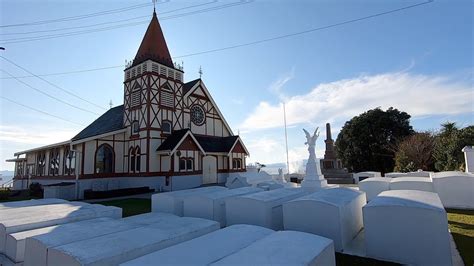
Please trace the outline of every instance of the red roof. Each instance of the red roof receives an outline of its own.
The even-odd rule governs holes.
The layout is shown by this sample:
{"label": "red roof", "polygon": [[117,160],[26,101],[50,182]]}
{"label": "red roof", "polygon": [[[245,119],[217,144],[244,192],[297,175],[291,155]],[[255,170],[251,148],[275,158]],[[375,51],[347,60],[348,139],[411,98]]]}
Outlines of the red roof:
{"label": "red roof", "polygon": [[174,67],[163,33],[155,12],[154,11],[152,19],[150,23],[144,36],[134,60],[132,66],[136,65],[149,59],[170,67]]}

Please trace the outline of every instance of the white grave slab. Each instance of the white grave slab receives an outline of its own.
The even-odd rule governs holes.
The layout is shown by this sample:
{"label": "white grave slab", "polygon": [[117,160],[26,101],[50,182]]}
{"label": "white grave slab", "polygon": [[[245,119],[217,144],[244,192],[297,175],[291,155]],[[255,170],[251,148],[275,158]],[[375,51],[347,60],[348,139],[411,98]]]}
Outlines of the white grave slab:
{"label": "white grave slab", "polygon": [[179,216],[183,216],[183,199],[189,196],[210,193],[214,192],[227,190],[227,188],[219,186],[212,186],[208,187],[205,187],[183,190],[162,193],[152,194],[152,212],[165,212],[174,214]]}
{"label": "white grave slab", "polygon": [[431,175],[435,192],[438,194],[444,207],[447,208],[474,209],[474,174],[467,173],[461,172],[441,172],[439,173],[435,173]]}
{"label": "white grave slab", "polygon": [[[179,219],[179,217],[171,214],[159,213],[148,213],[132,216],[118,220],[113,220],[106,218],[101,218],[74,223],[28,231],[26,231],[18,234],[30,232],[26,244],[26,248],[24,266],[46,266],[48,250],[55,247],[104,235],[132,229],[145,226],[165,220]],[[49,229],[51,232],[35,235],[33,234]]]}
{"label": "white grave slab", "polygon": [[[30,211],[35,212],[30,216],[20,215],[11,219],[7,217],[4,219],[0,218],[0,252],[5,254],[6,242],[7,233],[8,234],[45,227],[62,224],[97,218],[104,217],[116,218],[121,218],[122,209],[120,208],[95,204],[91,204],[83,206],[73,206],[66,208],[55,209],[56,211],[48,210],[40,208],[45,213],[38,212],[38,209]],[[33,207],[25,207],[20,209],[26,210],[38,208],[43,206],[37,206]],[[58,204],[53,205],[48,205],[51,209]]]}
{"label": "white grave slab", "polygon": [[357,184],[361,181],[368,178],[377,177],[381,177],[381,173],[380,172],[368,171],[364,171],[366,172],[362,172],[354,173],[353,176],[355,183],[356,184]]}
{"label": "white grave slab", "polygon": [[234,225],[225,228],[185,242],[149,254],[122,264],[120,265],[127,266],[155,265],[158,263],[165,265],[207,265],[234,253],[267,236],[275,232],[266,228],[250,225]]}
{"label": "white grave slab", "polygon": [[366,193],[367,201],[371,200],[379,194],[384,191],[386,191],[390,189],[390,183],[391,179],[387,178],[378,177],[374,177],[374,178],[365,179],[359,183],[359,190],[363,191]]}
{"label": "white grave slab", "polygon": [[422,191],[433,192],[434,191],[433,184],[431,178],[421,177],[414,177],[408,176],[406,177],[400,177],[391,179],[390,184],[390,190],[418,190]]}
{"label": "white grave slab", "polygon": [[78,265],[116,265],[185,241],[201,236],[219,229],[219,225],[217,222],[196,218],[183,217],[176,220],[166,220],[150,225],[116,233],[76,242],[61,246],[49,249],[47,258],[49,266]]}
{"label": "white grave slab", "polygon": [[221,227],[226,226],[226,213],[225,200],[229,198],[244,195],[251,194],[264,191],[260,188],[248,187],[243,187],[241,188],[233,189],[203,194],[189,196],[185,198],[183,202],[184,206],[184,216],[202,218],[216,221],[220,223]]}
{"label": "white grave slab", "polygon": [[268,191],[247,195],[230,198],[226,200],[226,213],[227,225],[240,224],[250,224],[257,225],[276,230],[283,230],[283,218],[282,203],[301,197],[310,193],[306,190],[299,188],[284,188],[275,190]]}
{"label": "white grave slab", "polygon": [[366,250],[369,257],[405,264],[424,265],[452,265],[449,234],[448,229],[447,215],[437,193],[411,190],[392,190],[383,192],[367,204],[363,209]]}
{"label": "white grave slab", "polygon": [[362,207],[366,204],[366,197],[364,192],[348,188],[334,188],[319,191],[291,201],[287,202],[283,204],[283,212],[284,226],[285,230],[290,230],[301,231],[318,235],[332,239],[334,242],[335,251],[343,251],[363,227]]}
{"label": "white grave slab", "polygon": [[335,254],[332,240],[323,237],[301,232],[291,231],[279,231],[268,236],[231,255],[224,258],[210,265],[315,265],[328,266],[335,265]]}
{"label": "white grave slab", "polygon": [[[113,227],[117,227],[121,223],[117,220],[110,218],[99,218],[79,222],[53,226],[18,232],[7,235],[6,246],[6,255],[12,260],[16,262],[20,262],[24,261],[24,257],[26,244],[26,239],[45,235],[53,235],[59,239],[64,235],[75,237],[74,236],[85,238],[95,227],[103,225],[105,223],[112,225]],[[102,232],[107,233],[108,228],[102,228]],[[31,255],[36,255],[37,251],[33,251]],[[37,262],[35,265],[39,265]]]}
{"label": "white grave slab", "polygon": [[43,216],[46,214],[56,213],[71,208],[83,207],[86,208],[93,205],[85,202],[67,202],[65,203],[61,203],[45,205],[44,204],[38,205],[19,207],[8,208],[0,209],[0,222],[2,221],[20,218],[27,217],[31,217],[36,215]]}
{"label": "white grave slab", "polygon": [[8,208],[15,208],[33,206],[43,205],[56,204],[63,203],[67,203],[68,201],[61,199],[53,198],[49,198],[47,199],[29,200],[10,202],[0,203],[0,210]]}

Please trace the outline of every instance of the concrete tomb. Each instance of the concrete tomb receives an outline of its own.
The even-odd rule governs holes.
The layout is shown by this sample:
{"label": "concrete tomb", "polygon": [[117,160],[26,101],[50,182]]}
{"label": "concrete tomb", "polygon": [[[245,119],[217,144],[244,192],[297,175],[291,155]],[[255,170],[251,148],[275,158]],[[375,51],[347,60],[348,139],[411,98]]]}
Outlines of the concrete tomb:
{"label": "concrete tomb", "polygon": [[127,266],[155,265],[158,263],[165,265],[208,265],[234,253],[267,236],[275,232],[266,228],[250,225],[233,225],[228,227],[182,243],[149,254],[122,264],[120,265]]}
{"label": "concrete tomb", "polygon": [[444,207],[447,208],[474,209],[474,174],[467,173],[463,172],[441,172],[439,173],[434,173],[431,175],[435,191],[439,196]]}
{"label": "concrete tomb", "polygon": [[5,253],[7,233],[8,234],[45,227],[62,224],[85,220],[103,217],[117,218],[121,218],[122,214],[122,209],[117,207],[99,205],[97,204],[89,204],[81,206],[72,206],[60,208],[56,208],[59,204],[52,205],[47,205],[47,208],[40,206],[17,208],[23,210],[23,213],[14,213],[13,217],[4,217],[3,214],[7,212],[12,213],[8,211],[1,211],[0,226],[0,252]]}
{"label": "concrete tomb", "polygon": [[463,154],[464,152],[465,162],[465,172],[468,173],[473,173],[474,175],[474,146],[465,146],[462,150]]}
{"label": "concrete tomb", "polygon": [[364,180],[359,183],[359,188],[360,190],[365,192],[366,193],[367,201],[371,200],[379,194],[384,191],[386,191],[390,189],[390,183],[391,179],[387,178],[379,177],[375,177],[373,178],[369,178]]}
{"label": "concrete tomb", "polygon": [[[173,220],[181,219],[177,216],[163,213],[146,213],[148,214],[137,215],[118,220],[113,220],[106,218],[102,218],[73,223],[57,226],[22,232],[17,234],[29,234],[26,242],[24,266],[34,266],[47,265],[47,259],[48,249],[55,247],[100,236],[145,226],[165,220]],[[41,232],[45,230],[49,230],[49,232]]]}
{"label": "concrete tomb", "polygon": [[364,192],[348,188],[334,188],[319,191],[315,193],[287,202],[283,204],[283,212],[284,226],[285,230],[290,230],[301,231],[318,235],[332,239],[334,242],[335,251],[343,251],[349,244],[354,237],[359,233],[363,226],[362,208],[366,203],[366,197]]}
{"label": "concrete tomb", "polygon": [[220,191],[209,193],[189,196],[184,199],[184,216],[195,217],[207,219],[216,221],[220,223],[221,227],[226,226],[226,211],[225,200],[229,198],[244,195],[251,194],[264,191],[260,188],[248,187],[244,187],[240,188]]}
{"label": "concrete tomb", "polygon": [[48,250],[47,260],[49,266],[76,265],[116,265],[171,246],[201,236],[219,229],[219,223],[198,218],[181,217],[177,219],[165,220],[146,226],[93,238],[72,243],[52,248]]}
{"label": "concrete tomb", "polygon": [[422,265],[452,265],[451,256],[450,238],[448,230],[447,214],[437,194],[430,192],[410,190],[392,190],[383,192],[369,202],[363,209],[366,251],[368,257],[405,264]]}
{"label": "concrete tomb", "polygon": [[35,206],[52,204],[67,203],[67,201],[62,199],[50,198],[48,199],[29,200],[10,202],[0,203],[0,210],[3,210],[9,208],[15,208],[24,207]]}
{"label": "concrete tomb", "polygon": [[364,180],[368,178],[377,177],[381,177],[381,173],[380,172],[366,171],[365,172],[361,172],[355,173],[354,172],[353,177],[355,184],[358,184],[359,182]]}
{"label": "concrete tomb", "polygon": [[212,186],[208,187],[205,187],[190,189],[169,192],[153,194],[152,197],[152,212],[165,212],[174,214],[179,216],[183,216],[183,198],[190,196],[227,190],[227,188],[218,186]]}
{"label": "concrete tomb", "polygon": [[433,192],[434,191],[433,184],[432,180],[430,178],[422,177],[414,177],[409,176],[405,177],[402,177],[394,178],[390,180],[390,190],[418,190],[422,191]]}
{"label": "concrete tomb", "polygon": [[323,237],[301,232],[291,231],[279,231],[261,239],[243,249],[232,254],[210,265],[315,265],[328,266],[335,265],[335,254],[332,240]]}
{"label": "concrete tomb", "polygon": [[301,197],[310,193],[310,192],[301,188],[283,188],[274,190],[230,198],[226,200],[226,213],[227,225],[240,224],[251,224],[266,227],[275,230],[283,230],[283,218],[282,203]]}

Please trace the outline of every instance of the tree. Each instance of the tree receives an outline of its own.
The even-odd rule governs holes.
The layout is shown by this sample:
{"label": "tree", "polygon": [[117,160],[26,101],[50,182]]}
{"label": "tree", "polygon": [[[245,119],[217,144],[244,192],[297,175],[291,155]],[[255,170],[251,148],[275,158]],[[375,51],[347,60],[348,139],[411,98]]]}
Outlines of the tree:
{"label": "tree", "polygon": [[433,155],[435,162],[435,168],[439,171],[444,171],[463,170],[464,166],[464,156],[461,150],[465,145],[474,145],[474,126],[469,126],[462,129],[459,129],[455,123],[451,122],[447,122],[441,125],[442,127],[435,140],[435,145]]}
{"label": "tree", "polygon": [[336,143],[337,154],[347,168],[352,171],[356,172],[372,170],[373,171],[379,171],[383,173],[393,171],[394,163],[394,153],[393,148],[398,141],[414,133],[409,120],[411,116],[405,112],[390,107],[386,112],[379,108],[373,109],[354,117],[349,121],[346,122],[337,138]]}
{"label": "tree", "polygon": [[419,169],[423,170],[428,171],[434,170],[434,163],[433,154],[435,142],[435,138],[432,133],[426,132],[422,132],[420,133],[416,133],[412,135],[407,137],[398,143],[396,150],[395,157],[395,167],[394,171],[403,172],[408,172],[415,171]]}

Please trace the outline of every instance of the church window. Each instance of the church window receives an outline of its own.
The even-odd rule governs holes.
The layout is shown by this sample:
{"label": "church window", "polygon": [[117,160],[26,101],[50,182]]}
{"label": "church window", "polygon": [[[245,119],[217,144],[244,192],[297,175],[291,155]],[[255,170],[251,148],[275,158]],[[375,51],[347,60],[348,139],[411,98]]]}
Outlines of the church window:
{"label": "church window", "polygon": [[135,77],[136,70],[134,69],[132,69],[132,77]]}
{"label": "church window", "polygon": [[95,172],[98,173],[113,173],[114,157],[114,152],[111,146],[107,144],[103,144],[97,149],[95,159]]}
{"label": "church window", "polygon": [[163,87],[160,92],[160,104],[162,107],[173,108],[174,108],[175,104],[174,94],[171,87],[167,82]]}
{"label": "church window", "polygon": [[59,165],[60,161],[59,156],[59,149],[55,148],[57,149],[54,149],[50,150],[49,157],[49,170],[48,174],[54,176],[59,174]]}
{"label": "church window", "polygon": [[140,129],[139,124],[140,123],[136,120],[134,120],[131,125],[131,135],[136,135],[138,134]]}
{"label": "church window", "polygon": [[196,125],[200,126],[200,125],[204,124],[205,118],[205,113],[203,109],[200,105],[193,105],[190,110],[191,121]]}
{"label": "church window", "polygon": [[181,73],[177,71],[175,74],[175,78],[176,80],[180,80],[181,82]]}
{"label": "church window", "polygon": [[130,148],[130,154],[129,152],[130,160],[130,172],[135,172],[135,162],[136,158],[135,156],[135,152],[133,148]]}
{"label": "church window", "polygon": [[40,152],[38,155],[37,160],[37,175],[39,176],[43,176],[45,173],[46,159],[45,154],[44,152]]}
{"label": "church window", "polygon": [[162,133],[165,134],[171,134],[172,132],[172,126],[170,121],[163,121],[162,124]]}
{"label": "church window", "polygon": [[168,71],[168,77],[174,78],[174,71],[170,69]]}
{"label": "church window", "polygon": [[164,67],[160,67],[160,73],[161,75],[166,76],[166,68]]}
{"label": "church window", "polygon": [[137,74],[140,75],[141,73],[142,67],[140,66],[138,66],[137,70]]}
{"label": "church window", "polygon": [[140,149],[141,148],[137,146],[135,151],[136,161],[135,170],[136,172],[140,172],[141,168],[140,150]]}
{"label": "church window", "polygon": [[192,171],[193,169],[193,160],[192,158],[188,158],[186,161],[186,167],[188,171]]}
{"label": "church window", "polygon": [[69,149],[71,148],[67,147],[64,154],[64,174],[67,175],[74,175],[75,173],[75,152]]}
{"label": "church window", "polygon": [[130,71],[126,71],[126,79],[129,79],[130,77]]}
{"label": "church window", "polygon": [[185,171],[186,169],[186,159],[184,158],[180,158],[179,163],[179,170],[181,170]]}
{"label": "church window", "polygon": [[131,93],[131,107],[134,108],[132,107],[137,107],[141,105],[141,94],[140,90],[138,90]]}
{"label": "church window", "polygon": [[240,159],[233,159],[232,164],[232,168],[235,169],[242,169],[242,160]]}
{"label": "church window", "polygon": [[158,73],[159,72],[159,68],[158,64],[154,64],[153,62],[152,67],[152,72],[154,72]]}

